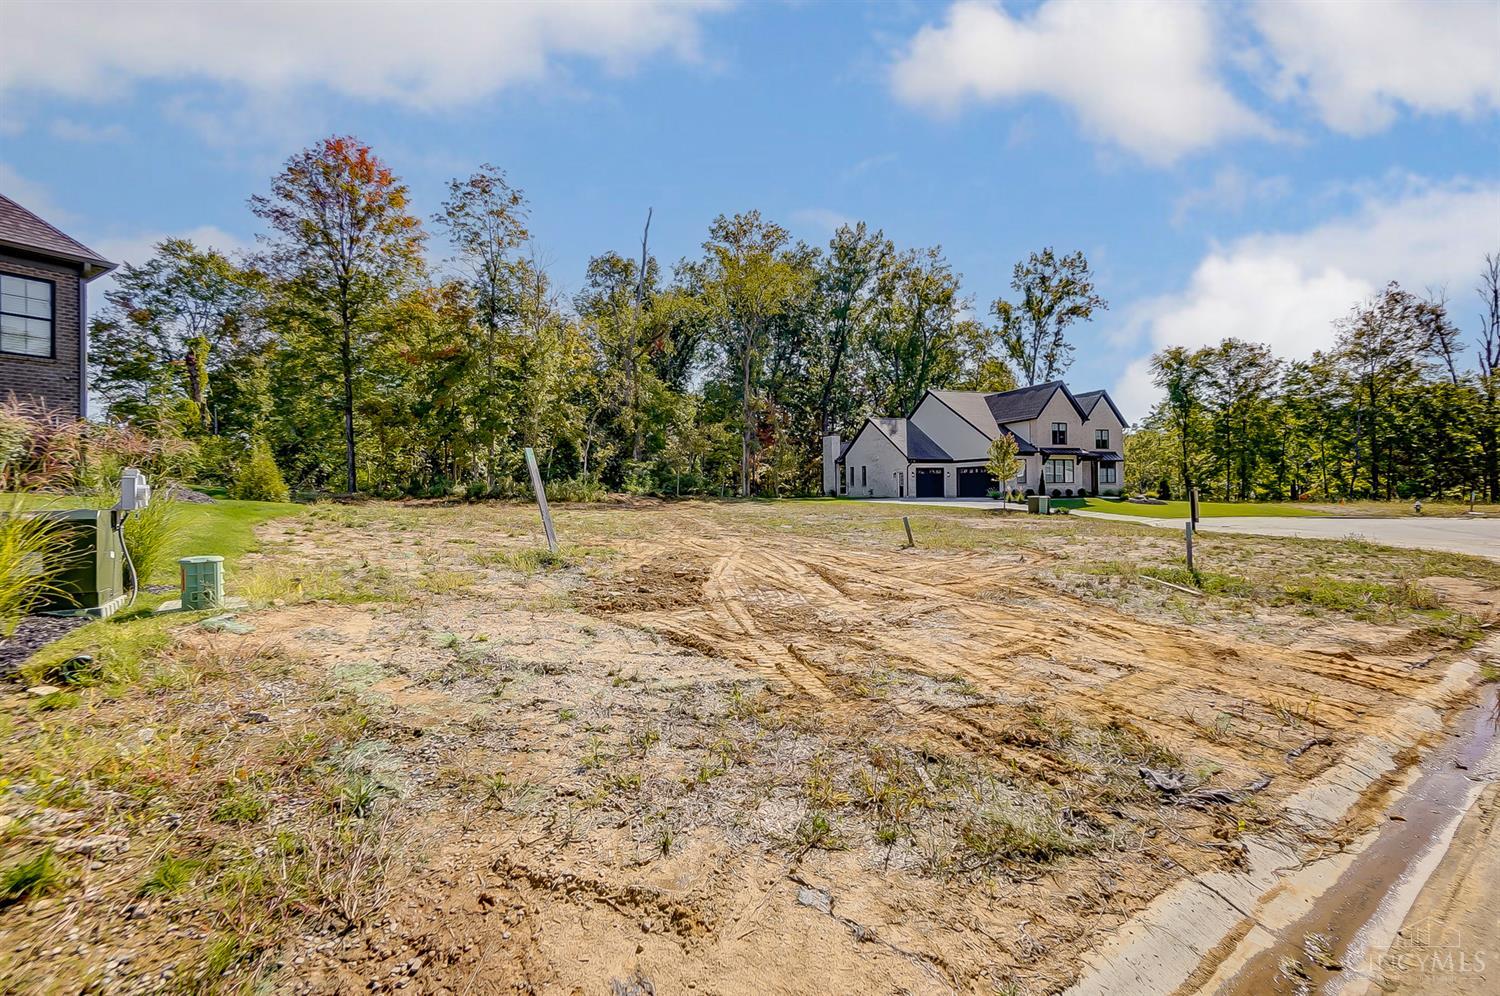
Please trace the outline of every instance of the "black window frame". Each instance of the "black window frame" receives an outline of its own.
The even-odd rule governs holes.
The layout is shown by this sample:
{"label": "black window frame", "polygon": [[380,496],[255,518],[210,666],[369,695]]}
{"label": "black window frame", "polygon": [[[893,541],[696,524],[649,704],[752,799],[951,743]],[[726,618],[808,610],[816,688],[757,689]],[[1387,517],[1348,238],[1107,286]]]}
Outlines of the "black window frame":
{"label": "black window frame", "polygon": [[1111,447],[1109,442],[1110,432],[1108,428],[1096,428],[1095,445],[1095,449],[1107,450]]}
{"label": "black window frame", "polygon": [[[1077,468],[1077,462],[1068,458],[1050,458],[1043,464],[1043,484],[1076,484]],[[1059,477],[1055,470],[1049,473],[1049,468],[1059,468],[1065,465],[1068,469],[1065,479]]]}
{"label": "black window frame", "polygon": [[867,465],[861,465],[861,480],[860,487],[867,487]]}
{"label": "black window frame", "polygon": [[[48,320],[50,329],[49,342],[49,351],[46,355],[8,350],[0,346],[0,354],[39,360],[57,358],[57,338],[58,282],[53,279],[10,271],[0,270],[1,276],[47,284],[50,288],[50,314]],[[0,302],[0,314],[35,320],[34,316],[4,311],[2,302]]]}
{"label": "black window frame", "polygon": [[1052,445],[1067,445],[1067,422],[1053,422],[1051,425],[1051,433]]}
{"label": "black window frame", "polygon": [[[1099,468],[1101,476],[1100,484],[1118,484],[1117,466],[1112,463],[1103,463]],[[1107,474],[1108,477],[1102,476]]]}

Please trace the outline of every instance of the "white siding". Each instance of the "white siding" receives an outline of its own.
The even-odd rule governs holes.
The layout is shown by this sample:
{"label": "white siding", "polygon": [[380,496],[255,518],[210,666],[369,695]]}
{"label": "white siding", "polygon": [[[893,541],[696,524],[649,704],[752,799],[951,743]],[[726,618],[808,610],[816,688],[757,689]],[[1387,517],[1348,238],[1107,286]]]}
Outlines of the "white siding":
{"label": "white siding", "polygon": [[903,480],[909,492],[910,482],[905,480],[907,460],[887,435],[867,422],[845,455],[844,461],[848,484],[846,494],[852,497],[899,497]]}
{"label": "white siding", "polygon": [[909,420],[939,445],[955,460],[985,460],[987,456],[990,439],[981,431],[962,419],[950,408],[936,397],[929,393],[923,398]]}

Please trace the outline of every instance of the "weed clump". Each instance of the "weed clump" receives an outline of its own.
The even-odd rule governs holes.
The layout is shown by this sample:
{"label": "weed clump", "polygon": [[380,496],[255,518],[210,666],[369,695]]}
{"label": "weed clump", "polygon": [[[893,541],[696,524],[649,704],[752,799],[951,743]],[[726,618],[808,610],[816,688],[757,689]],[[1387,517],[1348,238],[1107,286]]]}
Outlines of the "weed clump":
{"label": "weed clump", "polygon": [[61,888],[65,880],[64,868],[50,847],[7,868],[0,876],[0,908],[35,897],[47,894]]}

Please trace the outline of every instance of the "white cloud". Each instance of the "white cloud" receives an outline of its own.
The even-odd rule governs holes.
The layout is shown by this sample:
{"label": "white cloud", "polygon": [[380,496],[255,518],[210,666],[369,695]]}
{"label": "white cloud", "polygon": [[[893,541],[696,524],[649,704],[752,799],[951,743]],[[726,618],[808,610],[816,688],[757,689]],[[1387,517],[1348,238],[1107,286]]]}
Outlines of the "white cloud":
{"label": "white cloud", "polygon": [[1329,127],[1352,136],[1374,133],[1392,124],[1401,105],[1417,112],[1473,115],[1500,108],[1500,64],[1495,53],[1500,45],[1500,6],[1490,0],[1370,0],[1360,3],[1309,0],[1261,0],[1250,13],[1277,67],[1272,89],[1280,96],[1306,98]]}
{"label": "white cloud", "polygon": [[979,0],[959,0],[948,9],[944,23],[922,27],[892,69],[892,87],[899,98],[910,104],[952,114],[970,102],[992,102],[1036,95],[1049,97],[1071,107],[1089,133],[1119,145],[1152,163],[1168,164],[1185,153],[1240,135],[1272,136],[1274,129],[1235,99],[1217,75],[1214,15],[1206,5],[1185,0],[1121,0],[1111,3],[1091,3],[1084,0],[1047,0],[1029,16],[1016,18],[997,5]]}
{"label": "white cloud", "polygon": [[[201,248],[214,248],[229,255],[250,247],[251,243],[216,226],[204,225],[176,231],[144,231],[126,235],[100,237],[94,240],[78,236],[91,248],[106,259],[120,265],[127,264],[139,265],[149,260],[156,245],[169,238],[187,239]],[[90,313],[97,314],[103,306],[105,293],[113,288],[116,270],[91,283],[89,289]]]}
{"label": "white cloud", "polygon": [[65,118],[53,120],[49,127],[49,131],[53,136],[62,140],[87,143],[120,141],[128,137],[128,133],[124,127],[118,123],[97,126]]}
{"label": "white cloud", "polygon": [[227,0],[215,3],[134,2],[94,0],[66,5],[66,30],[59,30],[57,5],[47,0],[12,0],[5,5],[6,55],[0,62],[0,91],[24,89],[50,91],[81,97],[102,95],[143,79],[208,79],[273,93],[314,84],[357,98],[387,100],[422,108],[473,102],[511,84],[542,79],[559,59],[580,58],[598,61],[609,71],[624,72],[644,58],[664,53],[683,59],[696,58],[702,13],[723,6],[715,0],[641,0],[633,3],[575,2],[456,3],[403,0],[369,3],[329,0],[313,3],[273,3]]}
{"label": "white cloud", "polygon": [[27,178],[6,163],[0,161],[0,191],[22,206],[55,225],[62,226],[76,217],[54,199],[49,189],[44,185]]}
{"label": "white cloud", "polygon": [[1208,211],[1224,214],[1239,214],[1251,205],[1270,202],[1285,196],[1290,190],[1290,182],[1286,176],[1255,177],[1232,165],[1217,170],[1209,186],[1184,191],[1174,202],[1172,219],[1174,226],[1181,226],[1189,215],[1201,211]]}
{"label": "white cloud", "polygon": [[818,207],[796,209],[790,213],[790,219],[795,225],[810,229],[823,236],[831,236],[840,226],[856,224],[855,219],[831,209]]}
{"label": "white cloud", "polygon": [[[1198,265],[1185,289],[1138,305],[1130,320],[1154,352],[1168,345],[1204,346],[1230,336],[1267,344],[1282,358],[1305,358],[1335,341],[1333,323],[1391,279],[1419,293],[1430,286],[1465,290],[1476,278],[1484,253],[1495,251],[1500,225],[1500,183],[1456,182],[1444,185],[1418,185],[1391,197],[1370,196],[1354,213],[1299,233],[1255,234],[1213,250]],[[1148,356],[1131,362],[1111,393],[1134,418],[1144,415],[1159,396],[1150,378]]]}

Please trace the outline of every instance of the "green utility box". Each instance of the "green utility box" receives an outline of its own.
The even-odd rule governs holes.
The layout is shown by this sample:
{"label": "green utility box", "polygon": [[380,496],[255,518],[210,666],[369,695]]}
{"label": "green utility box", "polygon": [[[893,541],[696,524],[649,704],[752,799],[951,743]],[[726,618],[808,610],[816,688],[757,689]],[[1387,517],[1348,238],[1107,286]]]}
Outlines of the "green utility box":
{"label": "green utility box", "polygon": [[36,512],[37,517],[55,523],[57,529],[66,539],[60,555],[60,570],[53,580],[54,591],[48,593],[38,610],[46,612],[108,616],[122,606],[125,600],[124,555],[118,530],[117,512],[110,510],[77,509]]}
{"label": "green utility box", "polygon": [[1032,514],[1050,514],[1050,496],[1035,494],[1027,496],[1027,500],[1028,512]]}
{"label": "green utility box", "polygon": [[223,583],[223,556],[205,555],[179,559],[182,592],[181,607],[185,610],[210,609],[222,606],[224,602]]}

